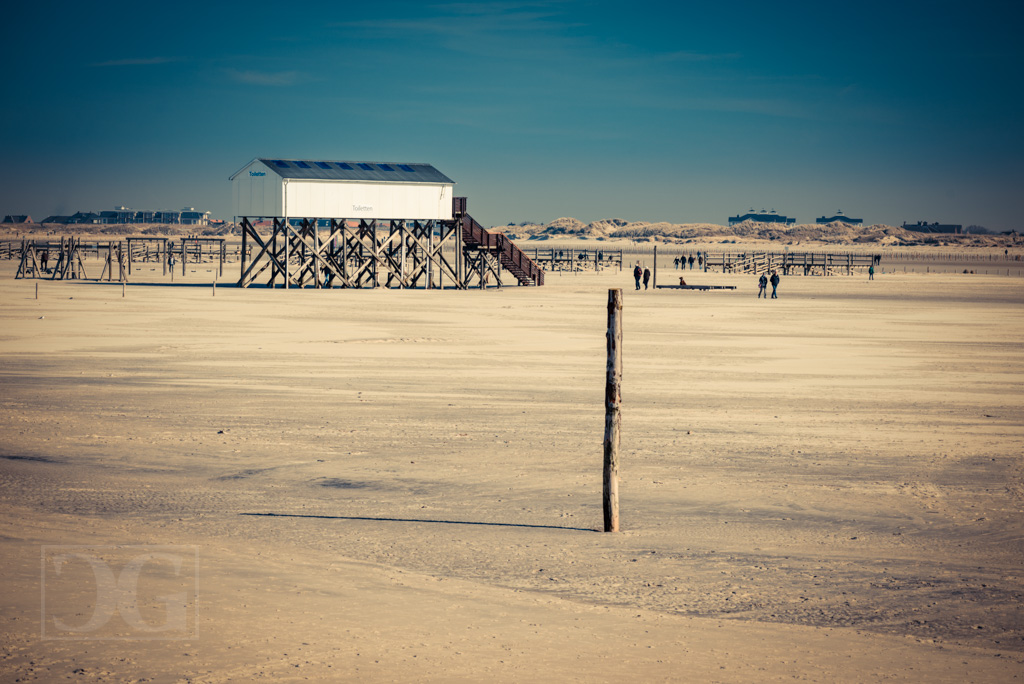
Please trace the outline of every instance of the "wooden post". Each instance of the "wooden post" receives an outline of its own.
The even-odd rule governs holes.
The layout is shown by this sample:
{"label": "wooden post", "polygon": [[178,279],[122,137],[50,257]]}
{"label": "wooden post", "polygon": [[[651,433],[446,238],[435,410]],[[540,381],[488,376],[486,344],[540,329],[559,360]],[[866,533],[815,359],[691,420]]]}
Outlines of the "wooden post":
{"label": "wooden post", "polygon": [[499,249],[496,255],[496,265],[495,269],[496,287],[500,290],[502,286],[501,275],[501,264],[500,257],[504,247],[503,241],[502,240],[503,236],[499,236]]}
{"label": "wooden post", "polygon": [[249,223],[247,217],[243,217],[242,221],[240,224],[242,235],[242,240],[240,256],[240,272],[239,287],[244,287],[247,285],[243,282],[246,269],[247,259],[248,233]]}
{"label": "wooden post", "polygon": [[347,279],[348,275],[348,224],[347,220],[343,219],[341,220],[342,225],[341,240],[342,238],[341,251],[341,272]]}
{"label": "wooden post", "polygon": [[313,240],[313,249],[315,253],[313,260],[315,285],[313,286],[319,290],[322,286],[321,266],[320,265],[321,247],[318,223],[319,219],[315,218],[312,220]]}
{"label": "wooden post", "polygon": [[653,268],[652,285],[652,289],[657,289],[657,267],[658,263],[657,258],[657,245],[654,246],[653,261]]}
{"label": "wooden post", "polygon": [[289,219],[285,216],[283,228],[284,248],[284,289],[289,290],[291,273],[290,266],[290,245],[291,239],[289,233]]}
{"label": "wooden post", "polygon": [[607,358],[605,406],[606,410],[604,444],[603,492],[604,532],[619,532],[618,479],[618,451],[621,433],[621,417],[620,413],[621,399],[622,359],[622,289],[609,289],[608,303]]}
{"label": "wooden post", "polygon": [[[373,218],[372,223],[372,277],[373,281],[372,288],[375,289],[379,287],[378,267],[379,261],[379,256],[377,234],[377,220]],[[427,276],[427,289],[429,289],[430,270],[428,265]]]}

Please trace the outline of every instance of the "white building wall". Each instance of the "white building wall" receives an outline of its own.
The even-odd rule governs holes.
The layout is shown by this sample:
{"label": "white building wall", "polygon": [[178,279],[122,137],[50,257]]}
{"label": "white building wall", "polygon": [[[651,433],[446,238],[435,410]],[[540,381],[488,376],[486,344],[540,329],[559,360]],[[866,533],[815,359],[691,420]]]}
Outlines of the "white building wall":
{"label": "white building wall", "polygon": [[321,181],[289,179],[285,181],[286,206],[284,215],[291,217],[309,217],[399,219],[439,219],[448,220],[452,218],[452,199],[453,189],[450,184],[413,184],[340,181]]}
{"label": "white building wall", "polygon": [[283,216],[283,179],[260,161],[256,160],[236,175],[232,183],[234,216],[239,217],[274,217]]}
{"label": "white building wall", "polygon": [[233,176],[232,185],[234,216],[239,217],[291,217],[446,220],[452,219],[453,184],[403,183],[360,181],[285,179],[257,159]]}

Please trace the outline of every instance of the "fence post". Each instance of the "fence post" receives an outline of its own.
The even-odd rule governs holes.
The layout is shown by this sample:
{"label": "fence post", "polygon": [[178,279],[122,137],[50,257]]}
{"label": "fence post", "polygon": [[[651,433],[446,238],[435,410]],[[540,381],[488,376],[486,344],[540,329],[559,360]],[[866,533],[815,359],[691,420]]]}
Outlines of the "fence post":
{"label": "fence post", "polygon": [[657,290],[657,245],[655,245],[653,249],[653,267],[652,288]]}
{"label": "fence post", "polygon": [[621,405],[622,353],[622,289],[609,289],[608,304],[607,359],[605,405],[606,410],[604,444],[603,495],[604,532],[619,532],[618,479],[618,450],[620,442],[621,422],[620,409]]}

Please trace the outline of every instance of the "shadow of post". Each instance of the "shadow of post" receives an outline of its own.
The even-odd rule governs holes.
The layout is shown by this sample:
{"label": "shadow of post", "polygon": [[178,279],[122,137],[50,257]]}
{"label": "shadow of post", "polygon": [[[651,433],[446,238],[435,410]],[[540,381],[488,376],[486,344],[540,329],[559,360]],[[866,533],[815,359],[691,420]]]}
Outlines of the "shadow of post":
{"label": "shadow of post", "polygon": [[303,514],[243,512],[238,514],[245,516],[272,517],[302,518],[336,520],[359,521],[394,522],[463,525],[490,526],[522,528],[547,529],[588,532],[596,532],[596,529],[548,525],[492,522],[418,519],[392,518],[384,517],[323,515]]}

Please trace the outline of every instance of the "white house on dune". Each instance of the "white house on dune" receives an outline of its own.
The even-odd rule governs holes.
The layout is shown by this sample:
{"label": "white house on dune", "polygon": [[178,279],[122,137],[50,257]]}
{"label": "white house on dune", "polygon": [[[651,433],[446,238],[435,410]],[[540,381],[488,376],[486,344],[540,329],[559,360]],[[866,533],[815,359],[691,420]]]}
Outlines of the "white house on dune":
{"label": "white house on dune", "polygon": [[396,163],[255,158],[231,176],[234,217],[265,218],[275,217],[296,218],[316,218],[449,220],[453,219],[453,198],[454,182],[428,163]]}

